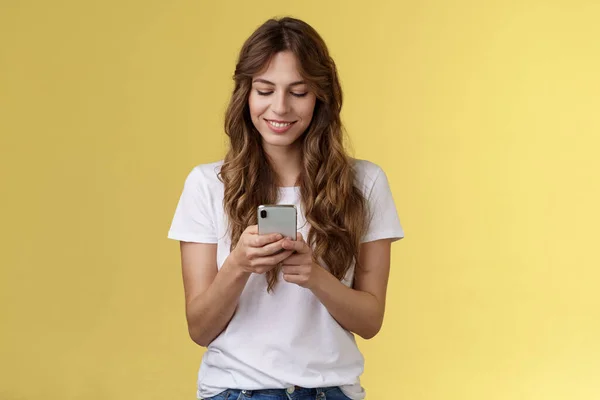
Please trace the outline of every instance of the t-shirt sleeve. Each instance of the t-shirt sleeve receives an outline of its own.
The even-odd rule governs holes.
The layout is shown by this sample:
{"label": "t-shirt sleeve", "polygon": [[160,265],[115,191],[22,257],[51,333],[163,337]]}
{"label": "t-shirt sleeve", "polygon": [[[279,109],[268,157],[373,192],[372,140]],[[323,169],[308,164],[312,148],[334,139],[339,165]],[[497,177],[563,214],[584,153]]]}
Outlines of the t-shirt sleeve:
{"label": "t-shirt sleeve", "polygon": [[368,242],[383,239],[392,239],[392,241],[396,241],[404,237],[404,232],[402,227],[400,221],[386,175],[382,169],[379,167],[372,186],[367,197],[369,214],[366,234],[362,238],[361,242]]}
{"label": "t-shirt sleeve", "polygon": [[217,236],[215,224],[212,216],[209,192],[203,173],[196,167],[190,172],[185,181],[183,190],[180,197],[168,234],[167,238],[187,242],[210,243],[217,243]]}

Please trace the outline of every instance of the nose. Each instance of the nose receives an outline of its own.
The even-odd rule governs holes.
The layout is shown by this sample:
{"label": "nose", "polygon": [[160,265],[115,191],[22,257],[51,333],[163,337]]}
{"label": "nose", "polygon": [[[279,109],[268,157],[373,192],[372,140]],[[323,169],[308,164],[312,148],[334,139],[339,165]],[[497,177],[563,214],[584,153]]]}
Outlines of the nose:
{"label": "nose", "polygon": [[271,103],[271,108],[273,112],[279,115],[285,115],[289,110],[289,102],[287,96],[285,92],[280,92],[278,93],[274,93],[273,100],[272,105]]}

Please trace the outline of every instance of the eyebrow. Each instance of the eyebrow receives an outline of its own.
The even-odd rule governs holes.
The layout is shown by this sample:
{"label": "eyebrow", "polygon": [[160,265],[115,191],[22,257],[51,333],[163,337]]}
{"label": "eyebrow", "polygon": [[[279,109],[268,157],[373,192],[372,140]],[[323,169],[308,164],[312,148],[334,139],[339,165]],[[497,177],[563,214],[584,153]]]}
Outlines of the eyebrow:
{"label": "eyebrow", "polygon": [[[258,78],[252,81],[254,82],[264,83],[270,85],[275,86],[275,83],[272,82],[264,79]],[[296,81],[289,84],[290,87],[299,85],[306,84],[306,82],[301,80],[302,81]]]}

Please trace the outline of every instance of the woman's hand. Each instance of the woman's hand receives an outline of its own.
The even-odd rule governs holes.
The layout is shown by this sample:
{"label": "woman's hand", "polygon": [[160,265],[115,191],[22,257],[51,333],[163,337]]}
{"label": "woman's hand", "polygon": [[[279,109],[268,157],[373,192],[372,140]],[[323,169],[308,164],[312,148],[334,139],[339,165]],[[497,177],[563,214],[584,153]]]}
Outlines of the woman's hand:
{"label": "woman's hand", "polygon": [[284,250],[282,244],[284,240],[282,234],[274,234],[258,235],[258,225],[250,225],[242,234],[235,248],[231,253],[233,264],[246,273],[254,273],[263,274],[274,268],[293,253],[293,250]]}
{"label": "woman's hand", "polygon": [[296,242],[288,238],[283,240],[283,248],[287,250],[292,250],[296,252],[284,260],[282,264],[283,268],[284,278],[287,282],[294,283],[302,287],[309,289],[313,289],[319,280],[320,274],[324,271],[323,268],[314,262],[312,248],[304,241],[302,234],[298,232]]}

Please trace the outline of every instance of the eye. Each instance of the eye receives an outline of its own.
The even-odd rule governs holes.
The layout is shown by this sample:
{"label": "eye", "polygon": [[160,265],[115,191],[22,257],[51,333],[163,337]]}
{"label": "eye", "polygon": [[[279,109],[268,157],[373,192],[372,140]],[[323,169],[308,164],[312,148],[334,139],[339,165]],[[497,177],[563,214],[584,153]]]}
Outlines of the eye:
{"label": "eye", "polygon": [[[261,96],[267,96],[273,93],[273,91],[264,91],[256,90],[257,94]],[[308,92],[301,93],[291,92],[290,94],[296,97],[302,97],[306,96]]]}

